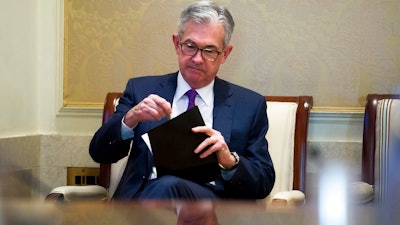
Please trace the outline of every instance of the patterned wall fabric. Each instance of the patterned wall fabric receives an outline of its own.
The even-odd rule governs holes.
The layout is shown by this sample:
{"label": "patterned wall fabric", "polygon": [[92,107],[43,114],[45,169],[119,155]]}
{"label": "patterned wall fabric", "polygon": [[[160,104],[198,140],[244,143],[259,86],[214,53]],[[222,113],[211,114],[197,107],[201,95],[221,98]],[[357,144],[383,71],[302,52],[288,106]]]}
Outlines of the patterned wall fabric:
{"label": "patterned wall fabric", "polygon": [[[252,89],[264,95],[313,95],[315,107],[363,107],[365,98],[368,93],[400,93],[400,0],[341,0],[337,1],[313,0],[221,0],[231,11],[235,19],[236,26],[231,43],[235,46],[227,62],[220,68],[219,77]],[[172,42],[171,34],[176,32],[176,26],[180,11],[193,1],[180,0],[65,0],[64,106],[102,106],[106,92],[123,90],[128,79],[137,76],[163,74],[177,70],[177,61]]]}

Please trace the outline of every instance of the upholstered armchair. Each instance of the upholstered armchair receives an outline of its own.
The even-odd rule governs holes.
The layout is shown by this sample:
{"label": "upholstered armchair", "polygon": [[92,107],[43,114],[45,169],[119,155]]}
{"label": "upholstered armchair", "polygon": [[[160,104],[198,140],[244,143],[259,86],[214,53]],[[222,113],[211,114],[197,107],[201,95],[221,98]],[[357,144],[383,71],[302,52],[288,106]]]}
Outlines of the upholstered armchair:
{"label": "upholstered armchair", "polygon": [[361,182],[356,182],[351,185],[350,195],[352,200],[357,203],[385,205],[398,191],[393,189],[395,187],[400,188],[400,181],[398,174],[400,167],[400,95],[390,95],[368,94],[365,110],[363,136],[362,163],[362,173]]}
{"label": "upholstered armchair", "polygon": [[[312,106],[312,96],[266,96],[267,106],[267,112],[269,119],[270,127],[266,137],[269,143],[269,150],[275,166],[276,174],[276,183],[270,195],[265,199],[259,201],[263,204],[303,205],[305,201],[305,179],[307,138],[307,134],[309,113]],[[105,200],[111,198],[118,184],[124,170],[127,160],[127,156],[116,163],[110,164],[100,164],[100,170],[99,185],[89,186],[64,186],[53,189],[46,199],[68,202],[78,199]],[[122,93],[108,93],[104,104],[102,124],[107,122],[114,112]]]}
{"label": "upholstered armchair", "polygon": [[267,204],[294,205],[301,205],[305,203],[306,164],[307,144],[307,137],[309,114],[313,104],[313,100],[311,96],[266,96],[267,104],[267,112],[269,120],[269,130],[266,135],[269,145],[269,150],[275,167],[276,177],[275,185],[270,194],[265,200]]}

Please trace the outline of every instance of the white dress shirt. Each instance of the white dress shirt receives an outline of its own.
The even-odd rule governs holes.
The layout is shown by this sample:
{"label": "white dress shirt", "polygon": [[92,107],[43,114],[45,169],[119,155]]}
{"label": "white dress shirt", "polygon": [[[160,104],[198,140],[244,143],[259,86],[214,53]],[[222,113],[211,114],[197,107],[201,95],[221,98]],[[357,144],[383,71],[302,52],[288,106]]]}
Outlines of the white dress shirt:
{"label": "white dress shirt", "polygon": [[[214,79],[210,84],[202,88],[196,90],[198,94],[195,99],[195,105],[197,105],[202,116],[206,126],[212,127],[213,123],[213,117],[214,95],[213,89],[214,85]],[[175,94],[173,99],[172,106],[172,110],[171,119],[179,115],[187,110],[188,102],[189,100],[185,93],[192,88],[187,83],[183,78],[182,74],[179,71],[177,79],[177,86]],[[124,117],[121,122],[122,123],[121,130],[121,136],[123,140],[124,140],[134,137],[134,128],[136,127],[131,128],[126,125],[123,121]],[[153,172],[150,177],[150,179],[158,178],[157,177],[156,167],[153,167]]]}
{"label": "white dress shirt", "polygon": [[[202,88],[196,90],[198,94],[195,99],[195,105],[199,107],[200,112],[206,125],[207,126],[212,127],[213,121],[213,116],[214,94],[213,90],[214,84],[214,80],[210,84]],[[180,72],[179,72],[177,80],[177,88],[173,99],[172,106],[172,110],[171,119],[186,111],[189,99],[185,94],[191,88],[186,82],[183,78]]]}

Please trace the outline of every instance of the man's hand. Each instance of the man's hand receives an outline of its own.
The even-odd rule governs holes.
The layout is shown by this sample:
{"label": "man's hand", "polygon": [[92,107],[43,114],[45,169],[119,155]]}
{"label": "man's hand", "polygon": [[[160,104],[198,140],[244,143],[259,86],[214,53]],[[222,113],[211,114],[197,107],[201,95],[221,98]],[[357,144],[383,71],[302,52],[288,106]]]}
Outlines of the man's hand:
{"label": "man's hand", "polygon": [[[206,126],[198,126],[191,129],[195,133],[204,133],[209,136],[193,151],[197,154],[201,152],[200,158],[205,158],[215,152],[217,156],[218,161],[223,167],[228,169],[232,167],[236,164],[236,160],[234,156],[230,152],[229,148],[220,132]],[[206,151],[202,152],[207,146],[211,146]]]}
{"label": "man's hand", "polygon": [[159,120],[166,116],[171,114],[172,111],[171,104],[163,98],[155,94],[151,94],[143,100],[138,104],[129,110],[126,114],[123,121],[127,126],[132,127],[136,126],[140,122],[150,120]]}

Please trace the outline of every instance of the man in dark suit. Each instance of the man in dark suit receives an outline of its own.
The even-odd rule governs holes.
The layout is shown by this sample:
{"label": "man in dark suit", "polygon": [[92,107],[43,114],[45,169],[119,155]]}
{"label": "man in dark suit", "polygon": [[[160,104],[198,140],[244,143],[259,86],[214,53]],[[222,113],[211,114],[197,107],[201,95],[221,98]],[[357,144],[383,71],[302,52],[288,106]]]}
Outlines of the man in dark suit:
{"label": "man in dark suit", "polygon": [[[129,154],[128,163],[113,198],[118,199],[213,199],[217,198],[260,199],[266,197],[270,192],[275,182],[275,173],[268,149],[268,144],[265,137],[268,127],[268,121],[266,113],[266,103],[264,97],[257,93],[218,78],[217,73],[221,64],[225,62],[233,47],[229,42],[234,26],[233,18],[227,9],[208,1],[202,1],[191,5],[182,12],[178,26],[178,34],[173,34],[172,38],[178,58],[179,71],[168,75],[132,78],[128,82],[115,113],[109,121],[96,132],[90,144],[89,152],[95,161],[101,163],[113,163]],[[199,108],[206,125],[192,128],[193,133],[203,133],[208,136],[194,151],[201,159],[216,154],[221,170],[220,176],[214,181],[209,183],[198,183],[170,175],[158,176],[153,164],[152,154],[142,138],[145,133],[168,120],[168,116],[173,118],[186,110],[190,98],[185,94],[189,90],[195,90],[195,103]],[[201,151],[209,147],[206,151]]]}

